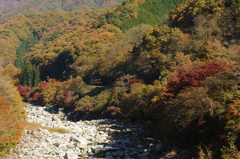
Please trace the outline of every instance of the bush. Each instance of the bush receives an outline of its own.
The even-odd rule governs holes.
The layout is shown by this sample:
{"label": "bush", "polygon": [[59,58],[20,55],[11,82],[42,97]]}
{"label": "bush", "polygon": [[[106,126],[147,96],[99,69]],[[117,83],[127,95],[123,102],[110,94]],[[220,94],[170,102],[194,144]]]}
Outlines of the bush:
{"label": "bush", "polygon": [[174,99],[172,104],[169,104],[164,113],[164,118],[163,116],[162,122],[163,132],[168,139],[173,140],[177,140],[181,139],[185,140],[186,144],[194,144],[198,143],[209,144],[213,139],[217,137],[218,131],[223,127],[217,117],[219,107],[222,107],[218,102],[214,101],[208,95],[208,88],[200,87],[191,87],[193,88],[186,89],[185,92],[179,93],[175,99]]}
{"label": "bush", "polygon": [[19,85],[17,91],[18,89],[18,91],[25,101],[28,101],[30,93],[31,93],[31,88],[27,86]]}
{"label": "bush", "polygon": [[214,62],[203,62],[197,61],[183,66],[178,70],[172,73],[170,81],[168,84],[168,93],[172,93],[173,95],[177,95],[178,93],[183,91],[187,88],[191,86],[195,86],[199,85],[201,81],[203,81],[208,77],[214,76],[224,71],[225,67],[226,67],[225,64],[222,64]]}
{"label": "bush", "polygon": [[156,109],[158,106],[157,102],[158,103],[163,95],[164,86],[160,83],[155,82],[155,84],[153,85],[148,85],[140,83],[132,83],[130,87],[130,92],[124,94],[120,101],[119,106],[121,110],[121,112],[125,117],[134,119],[139,120],[154,119],[156,114]]}
{"label": "bush", "polygon": [[239,159],[240,157],[240,150],[239,152],[236,146],[232,141],[231,143],[230,141],[229,146],[224,146],[221,150],[222,155],[222,159]]}
{"label": "bush", "polygon": [[5,75],[1,74],[1,67],[0,70],[0,77],[1,75],[0,82],[0,133],[0,157],[2,157],[6,155],[10,150],[12,148],[19,142],[23,131],[23,127],[25,122],[25,112],[23,108],[22,99],[17,91],[17,89],[14,85],[14,84],[13,80]]}

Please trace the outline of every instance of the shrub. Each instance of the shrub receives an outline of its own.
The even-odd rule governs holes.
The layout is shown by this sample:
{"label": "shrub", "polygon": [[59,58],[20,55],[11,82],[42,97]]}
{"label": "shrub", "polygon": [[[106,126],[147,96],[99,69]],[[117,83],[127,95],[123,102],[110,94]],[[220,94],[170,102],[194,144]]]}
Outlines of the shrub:
{"label": "shrub", "polygon": [[240,151],[238,151],[238,150],[234,143],[232,141],[231,143],[230,141],[229,146],[225,146],[221,149],[222,157],[221,155],[222,159],[239,159],[240,157]]}
{"label": "shrub", "polygon": [[27,100],[29,97],[31,90],[31,88],[27,86],[19,85],[17,91],[18,89],[18,91],[20,94],[24,99],[25,100]]}
{"label": "shrub", "polygon": [[[43,87],[45,88],[40,88],[41,90],[40,96],[43,102],[43,104],[47,105],[47,106],[56,104],[58,102],[57,99],[58,96],[61,95],[61,87],[62,87],[61,83],[54,79],[49,79],[49,81],[46,86]],[[40,87],[42,86],[40,83]]]}
{"label": "shrub", "polygon": [[[24,125],[22,118],[18,112],[19,110],[16,111],[13,105],[11,105],[11,103],[7,101],[1,96],[0,97],[0,119],[1,117],[0,126],[0,157],[6,155],[9,151],[10,149],[15,147],[16,145],[20,140],[23,130],[23,123]],[[20,107],[21,109],[21,106],[17,106]]]}
{"label": "shrub", "polygon": [[22,99],[15,86],[14,87],[14,82],[15,82],[12,76],[7,74],[2,74],[2,68],[0,68],[0,77],[1,75],[0,82],[0,133],[0,157],[2,157],[8,153],[11,148],[14,148],[19,141],[21,137],[25,120],[25,112],[23,108]]}
{"label": "shrub", "polygon": [[75,100],[81,96],[82,96],[82,87],[84,84],[83,80],[81,78],[77,77],[78,78],[73,78],[63,82],[58,81],[54,79],[49,79],[49,81],[48,82],[44,82],[46,81],[40,83],[38,88],[35,93],[34,91],[33,97],[33,100],[37,100],[41,102],[45,105],[56,105],[73,108],[74,106]]}
{"label": "shrub", "polygon": [[217,102],[212,100],[208,95],[208,88],[200,87],[191,87],[193,88],[186,89],[185,92],[179,93],[175,99],[174,99],[172,104],[169,104],[164,113],[164,116],[162,120],[163,133],[167,136],[168,139],[173,140],[177,140],[180,138],[184,139],[188,144],[192,144],[198,142],[198,143],[203,142],[201,143],[207,144],[204,142],[211,142],[212,136],[217,136],[219,128],[222,128],[220,122],[217,117],[217,111],[221,105]]}
{"label": "shrub", "polygon": [[75,106],[75,110],[78,111],[86,112],[93,111],[94,107],[93,98],[91,98],[91,97],[87,95],[83,97],[77,101],[76,100]]}
{"label": "shrub", "polygon": [[124,95],[121,99],[119,105],[122,114],[126,117],[138,120],[149,119],[153,119],[156,113],[155,111],[158,104],[156,104],[160,101],[163,94],[164,87],[162,84],[155,82],[155,84],[153,85],[147,85],[140,83],[133,83],[131,86],[130,92],[129,93],[125,93]]}
{"label": "shrub", "polygon": [[215,76],[207,77],[206,80],[202,81],[200,85],[198,86],[207,87],[208,89],[208,95],[214,100],[224,104],[224,105],[227,104],[231,103],[231,100],[234,99],[237,94],[238,82],[238,78],[230,71],[228,72],[224,72],[219,74]]}
{"label": "shrub", "polygon": [[180,92],[191,86],[195,86],[199,85],[201,81],[203,81],[208,77],[214,76],[224,71],[225,67],[225,64],[222,64],[214,62],[203,62],[198,61],[182,66],[181,68],[173,73],[172,74],[170,80],[167,87],[168,89],[168,93],[171,93],[175,95]]}
{"label": "shrub", "polygon": [[109,112],[111,116],[115,116],[120,113],[120,108],[119,107],[109,106],[106,108],[106,111],[108,114]]}

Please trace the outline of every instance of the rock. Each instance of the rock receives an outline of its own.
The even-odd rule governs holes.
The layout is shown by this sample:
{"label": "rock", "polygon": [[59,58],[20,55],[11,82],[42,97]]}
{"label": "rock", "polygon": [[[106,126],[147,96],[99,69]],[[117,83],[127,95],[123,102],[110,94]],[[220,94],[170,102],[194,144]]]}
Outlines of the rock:
{"label": "rock", "polygon": [[70,141],[78,142],[82,145],[87,145],[88,143],[88,142],[85,138],[73,136],[70,138]]}
{"label": "rock", "polygon": [[141,153],[143,154],[138,154],[138,158],[145,158],[149,155],[146,153]]}
{"label": "rock", "polygon": [[67,152],[64,157],[64,159],[78,159],[79,157],[77,153],[71,152]]}
{"label": "rock", "polygon": [[58,117],[54,116],[52,117],[52,121],[58,121],[59,123],[60,119]]}
{"label": "rock", "polygon": [[39,130],[41,133],[46,135],[50,135],[50,132],[46,129],[39,128]]}
{"label": "rock", "polygon": [[113,157],[124,157],[124,152],[122,151],[117,151],[112,153]]}
{"label": "rock", "polygon": [[143,141],[149,143],[154,143],[154,139],[150,137],[147,138]]}
{"label": "rock", "polygon": [[75,145],[71,144],[68,144],[66,145],[67,147],[68,148],[72,149],[75,148]]}
{"label": "rock", "polygon": [[62,144],[60,145],[59,145],[58,149],[64,151],[68,150],[67,145],[66,144]]}
{"label": "rock", "polygon": [[99,131],[99,134],[104,134],[106,132],[102,131]]}
{"label": "rock", "polygon": [[165,148],[165,145],[163,144],[156,144],[158,145],[154,145],[156,146],[154,147],[156,152],[159,153],[160,153],[164,152]]}
{"label": "rock", "polygon": [[[165,155],[167,159],[168,158],[171,159],[169,158],[173,158],[178,154],[174,151],[172,151],[170,152]],[[188,157],[190,156],[185,156]]]}
{"label": "rock", "polygon": [[7,159],[20,159],[24,158],[39,159],[47,158],[56,159],[94,158],[119,159],[125,158],[126,159],[138,158],[142,159],[147,158],[159,158],[159,156],[155,157],[153,156],[152,152],[157,153],[163,152],[165,148],[164,144],[158,144],[154,146],[154,139],[149,137],[149,132],[141,128],[141,126],[122,123],[116,120],[111,120],[107,119],[83,121],[74,122],[62,120],[59,117],[63,115],[60,109],[43,107],[36,107],[28,104],[26,108],[27,114],[27,120],[36,122],[44,126],[47,126],[53,128],[63,128],[69,131],[69,133],[61,134],[57,132],[50,132],[46,129],[41,128],[33,131],[25,130],[24,135],[19,145]]}
{"label": "rock", "polygon": [[48,148],[48,143],[44,141],[41,141],[39,144],[39,146],[44,148]]}
{"label": "rock", "polygon": [[67,154],[63,151],[58,151],[58,156],[63,157]]}
{"label": "rock", "polygon": [[139,149],[143,149],[145,147],[142,145],[137,145],[138,150]]}
{"label": "rock", "polygon": [[27,130],[27,134],[32,134],[34,132],[32,131]]}
{"label": "rock", "polygon": [[97,146],[92,147],[92,152],[97,155],[100,154],[105,154],[107,151],[106,147],[105,149],[103,145],[95,145]]}
{"label": "rock", "polygon": [[106,155],[105,159],[114,159],[112,156]]}

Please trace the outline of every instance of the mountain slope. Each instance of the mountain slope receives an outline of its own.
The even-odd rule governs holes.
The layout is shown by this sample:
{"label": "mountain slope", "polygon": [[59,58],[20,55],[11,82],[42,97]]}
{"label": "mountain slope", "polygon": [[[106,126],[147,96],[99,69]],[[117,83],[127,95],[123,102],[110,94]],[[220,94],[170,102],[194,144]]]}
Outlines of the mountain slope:
{"label": "mountain slope", "polygon": [[[45,48],[51,45],[45,45],[50,41],[54,40],[54,41],[62,43],[63,39],[69,43],[73,43],[77,42],[65,39],[71,34],[77,35],[77,31],[74,31],[84,24],[87,24],[87,20],[92,22],[87,25],[93,29],[97,29],[107,24],[110,24],[116,27],[123,28],[125,32],[129,27],[124,27],[124,22],[127,21],[136,20],[139,22],[138,18],[143,19],[142,23],[143,22],[151,25],[155,23],[147,23],[146,19],[154,18],[159,19],[165,14],[169,13],[171,8],[172,10],[177,4],[171,6],[163,12],[159,12],[155,13],[152,17],[142,17],[142,7],[139,7],[139,4],[144,5],[146,0],[139,1],[135,0],[130,2],[127,1],[123,4],[102,14],[102,15],[97,18],[93,18],[100,12],[96,10],[92,10],[77,12],[66,12],[62,11],[28,15],[15,20],[11,20],[7,23],[0,25],[0,47],[2,48],[0,51],[1,57],[5,63],[12,63],[16,60],[16,56],[21,57],[17,59],[19,60],[30,51],[30,49],[34,44],[38,43],[37,47],[32,50],[36,50],[49,50]],[[176,1],[171,1],[166,2],[162,0],[158,5],[162,5],[166,6]],[[154,7],[154,5],[150,5],[147,10],[151,10],[150,7]],[[156,2],[156,0],[150,0],[152,1],[147,1],[148,3],[152,2]],[[48,2],[57,2],[57,0],[52,0]],[[134,23],[131,27],[137,25],[139,23]],[[178,3],[182,2],[182,0],[178,0]],[[53,31],[58,29],[58,33]],[[102,5],[103,3],[108,1],[102,1]],[[63,37],[58,40],[61,35]],[[158,23],[161,23],[160,19]],[[34,1],[30,2],[33,3]]]}
{"label": "mountain slope", "polygon": [[[169,150],[178,153],[176,158],[239,158],[240,142],[240,98],[239,94],[240,76],[240,38],[239,34],[240,22],[240,13],[238,0],[190,0],[172,11],[166,25],[157,25],[155,20],[170,12],[171,7],[167,11],[160,14],[157,3],[170,4],[170,0],[126,0],[122,5],[98,14],[99,10],[89,10],[74,12],[57,11],[24,16],[10,21],[0,26],[0,55],[5,55],[4,62],[13,62],[17,58],[15,65],[19,59],[22,70],[19,91],[24,99],[46,105],[54,105],[61,106],[73,112],[69,115],[78,118],[91,115],[105,117],[112,116],[129,119],[143,123],[144,121],[153,128],[156,136],[163,137],[162,141],[167,141],[178,150],[166,147]],[[40,75],[42,81],[38,84]],[[139,25],[142,21],[146,24]]]}
{"label": "mountain slope", "polygon": [[2,12],[16,7],[26,2],[31,1],[32,0],[1,0],[0,3],[0,12]]}
{"label": "mountain slope", "polygon": [[[122,2],[124,0],[66,0],[40,0],[42,1],[36,0],[32,0],[25,3],[21,3],[19,2],[18,4],[22,4],[10,10],[7,10],[1,14],[0,15],[0,23],[3,23],[10,19],[12,19],[20,17],[21,15],[25,15],[37,13],[42,13],[50,11],[66,11],[81,10],[91,8],[107,8],[116,6],[117,4]],[[8,9],[15,7],[13,6],[17,6],[13,4],[17,4],[16,2],[8,2],[10,6],[12,5],[13,7],[8,7],[10,8]]]}

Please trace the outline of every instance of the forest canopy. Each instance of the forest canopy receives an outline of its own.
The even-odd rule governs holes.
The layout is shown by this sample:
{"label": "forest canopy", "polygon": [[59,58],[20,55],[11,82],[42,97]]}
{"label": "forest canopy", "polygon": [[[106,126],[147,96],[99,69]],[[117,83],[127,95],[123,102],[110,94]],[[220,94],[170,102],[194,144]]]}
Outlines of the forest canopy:
{"label": "forest canopy", "polygon": [[[50,106],[55,105],[62,106],[80,119],[82,115],[125,119],[150,124],[156,134],[171,145],[173,143],[180,145],[182,150],[187,149],[191,151],[191,158],[222,158],[226,159],[239,157],[240,131],[240,107],[239,103],[240,97],[239,86],[240,68],[239,64],[240,56],[240,12],[238,0],[173,0],[169,1],[161,0],[126,0],[122,4],[110,9],[89,9],[81,11],[57,11],[27,15],[0,25],[0,40],[2,65],[7,69],[14,69],[18,76],[12,75],[18,85],[18,90],[24,101]],[[21,72],[16,71],[20,68]],[[15,64],[16,68],[11,64]]]}

